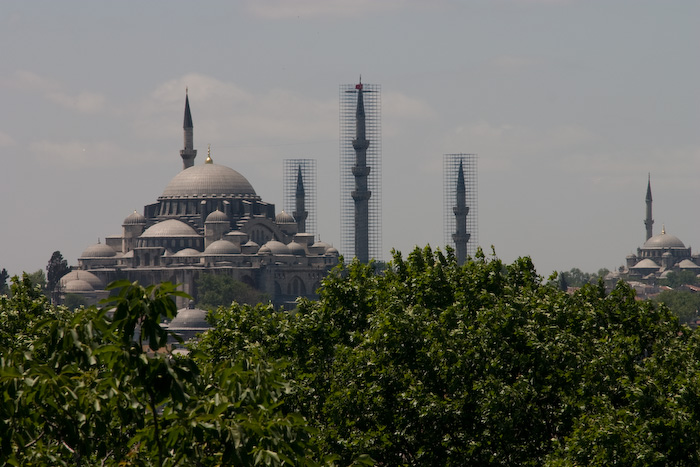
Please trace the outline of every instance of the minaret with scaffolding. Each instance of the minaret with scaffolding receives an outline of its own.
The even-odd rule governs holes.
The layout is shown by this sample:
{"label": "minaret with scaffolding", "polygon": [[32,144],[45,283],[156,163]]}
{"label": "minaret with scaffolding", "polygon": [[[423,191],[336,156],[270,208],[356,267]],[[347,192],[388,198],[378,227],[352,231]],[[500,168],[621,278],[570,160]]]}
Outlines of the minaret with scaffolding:
{"label": "minaret with scaffolding", "polygon": [[184,138],[184,148],[179,152],[183,161],[183,170],[193,166],[194,164],[194,160],[197,154],[197,150],[194,149],[193,144],[193,125],[189,102],[188,95],[188,90],[186,90],[186,96],[184,118],[183,128]]}
{"label": "minaret with scaffolding", "polygon": [[653,225],[654,221],[652,217],[652,202],[653,202],[651,189],[650,182],[650,173],[648,176],[648,184],[646,196],[646,218],[644,222],[646,229],[646,241],[653,236]]}
{"label": "minaret with scaffolding", "polygon": [[305,233],[316,234],[316,204],[317,200],[316,189],[316,159],[284,159],[284,210],[292,214],[297,223],[297,229],[298,233]]}
{"label": "minaret with scaffolding", "polygon": [[444,228],[445,244],[453,247],[459,264],[463,264],[468,256],[473,256],[478,246],[478,187],[477,156],[473,154],[444,154],[443,159],[443,168]]}
{"label": "minaret with scaffolding", "polygon": [[357,85],[340,85],[340,128],[341,248],[346,258],[357,257],[360,262],[367,263],[371,259],[381,259],[381,86],[364,84],[360,81]]}

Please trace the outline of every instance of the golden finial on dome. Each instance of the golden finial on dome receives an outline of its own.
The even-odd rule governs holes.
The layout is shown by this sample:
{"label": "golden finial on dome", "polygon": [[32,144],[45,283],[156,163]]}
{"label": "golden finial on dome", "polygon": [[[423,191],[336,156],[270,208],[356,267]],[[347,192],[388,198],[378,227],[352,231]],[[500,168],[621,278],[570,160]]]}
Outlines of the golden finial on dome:
{"label": "golden finial on dome", "polygon": [[213,161],[211,157],[211,146],[209,143],[208,148],[208,152],[207,157],[205,161],[206,164],[213,164]]}
{"label": "golden finial on dome", "polygon": [[666,234],[665,229],[665,225],[662,224],[662,230],[661,234],[664,235],[662,234]]}

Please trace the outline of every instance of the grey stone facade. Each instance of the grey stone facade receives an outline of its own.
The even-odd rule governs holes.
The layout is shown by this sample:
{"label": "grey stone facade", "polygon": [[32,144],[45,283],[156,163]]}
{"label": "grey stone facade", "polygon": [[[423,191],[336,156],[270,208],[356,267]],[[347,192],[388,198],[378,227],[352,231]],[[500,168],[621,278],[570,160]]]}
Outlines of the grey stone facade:
{"label": "grey stone facade", "polygon": [[[112,280],[125,279],[147,285],[167,281],[180,284],[183,291],[197,298],[196,281],[204,273],[222,274],[243,282],[269,295],[275,305],[290,305],[300,296],[314,298],[322,279],[338,262],[338,251],[328,244],[315,241],[314,235],[299,231],[303,223],[283,211],[275,215],[275,205],[262,201],[246,178],[231,168],[214,163],[210,152],[204,164],[195,165],[196,151],[193,147],[193,127],[188,95],[186,96],[184,127],[184,149],[180,151],[184,169],[172,179],[156,202],[145,206],[143,214],[134,212],[123,220],[121,234],[104,238],[105,242],[88,247],[78,260],[78,270],[68,274],[60,281],[55,296],[59,301],[69,293],[75,293],[94,301],[106,295],[104,288]],[[177,306],[185,307],[188,300],[180,299]],[[299,192],[303,194],[303,181],[299,179]]]}

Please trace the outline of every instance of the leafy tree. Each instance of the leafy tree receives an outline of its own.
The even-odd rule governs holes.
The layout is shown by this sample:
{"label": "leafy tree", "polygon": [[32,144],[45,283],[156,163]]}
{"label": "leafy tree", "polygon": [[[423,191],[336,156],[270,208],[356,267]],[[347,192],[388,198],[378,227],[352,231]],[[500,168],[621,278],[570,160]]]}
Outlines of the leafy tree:
{"label": "leafy tree", "polygon": [[46,291],[50,294],[53,292],[61,277],[70,272],[70,269],[67,262],[63,257],[60,251],[54,251],[46,267]]}
{"label": "leafy tree", "polygon": [[170,284],[146,287],[122,281],[109,286],[118,292],[104,308],[91,307],[71,312],[64,308],[52,306],[26,276],[14,282],[12,298],[0,297],[1,352],[0,365],[0,458],[11,465],[332,465],[333,456],[324,456],[311,441],[311,429],[301,415],[282,409],[283,400],[291,391],[289,384],[282,379],[278,362],[264,360],[258,348],[251,347],[231,360],[214,363],[200,352],[178,357],[161,352],[169,336],[159,321],[177,314],[173,295],[183,295]]}
{"label": "leafy tree", "polygon": [[88,302],[84,296],[77,294],[70,293],[65,295],[65,297],[63,305],[70,310],[74,310],[78,308],[88,306]]}
{"label": "leafy tree", "polygon": [[693,285],[698,284],[699,280],[696,273],[688,270],[682,271],[672,271],[660,282],[662,285],[666,285],[673,288],[679,287],[686,284]]}
{"label": "leafy tree", "polygon": [[482,254],[460,267],[452,255],[425,249],[412,251],[405,260],[398,252],[383,273],[357,262],[339,266],[324,280],[319,301],[301,300],[295,312],[279,312],[268,306],[234,306],[214,312],[215,329],[207,333],[198,346],[218,361],[229,360],[254,345],[263,349],[267,358],[286,358],[285,376],[299,385],[287,402],[316,425],[318,441],[325,451],[338,452],[345,463],[365,452],[380,465],[640,465],[697,465],[700,446],[699,370],[692,364],[700,354],[696,336],[679,324],[666,307],[636,301],[633,290],[621,282],[609,295],[601,284],[586,284],[574,294],[563,293],[553,284],[543,282],[527,257],[508,265]]}
{"label": "leafy tree", "polygon": [[255,304],[269,301],[269,297],[250,286],[225,275],[209,274],[204,273],[200,276],[196,283],[197,287],[198,303],[198,307],[212,309],[222,306],[230,306],[234,301],[243,304]]}
{"label": "leafy tree", "polygon": [[43,270],[40,269],[34,272],[26,274],[31,282],[33,287],[39,287],[43,292],[46,288],[46,278],[45,274]]}
{"label": "leafy tree", "polygon": [[656,303],[662,303],[666,306],[677,316],[681,323],[687,323],[697,318],[700,311],[700,294],[687,290],[678,289],[680,290],[668,290],[662,292],[653,299]]}
{"label": "leafy tree", "polygon": [[9,274],[5,268],[3,268],[0,272],[0,295],[3,295],[8,293],[9,292],[9,288],[7,282],[9,278]]}

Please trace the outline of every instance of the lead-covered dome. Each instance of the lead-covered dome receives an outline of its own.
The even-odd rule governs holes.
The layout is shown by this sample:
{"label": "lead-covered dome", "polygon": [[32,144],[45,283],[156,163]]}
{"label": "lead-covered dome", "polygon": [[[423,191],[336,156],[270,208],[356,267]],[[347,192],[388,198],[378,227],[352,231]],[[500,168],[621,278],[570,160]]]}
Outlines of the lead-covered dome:
{"label": "lead-covered dome", "polygon": [[157,237],[199,237],[199,234],[189,225],[177,219],[167,219],[169,220],[162,221],[146,229],[141,236],[142,238]]}
{"label": "lead-covered dome", "polygon": [[256,193],[252,186],[244,176],[229,167],[215,164],[204,164],[190,167],[177,174],[166,187],[161,197],[169,199],[187,197],[209,198],[213,196],[222,197],[257,197]]}
{"label": "lead-covered dome", "polygon": [[653,248],[655,249],[678,248],[685,249],[685,246],[681,240],[674,236],[666,233],[664,230],[661,234],[655,235],[649,238],[644,244],[642,248],[645,249],[649,249]]}
{"label": "lead-covered dome", "polygon": [[112,257],[116,256],[116,251],[112,248],[105,244],[97,243],[86,248],[82,253],[81,258],[105,258]]}

